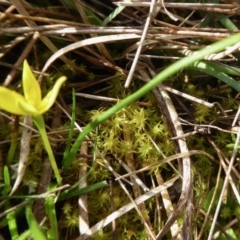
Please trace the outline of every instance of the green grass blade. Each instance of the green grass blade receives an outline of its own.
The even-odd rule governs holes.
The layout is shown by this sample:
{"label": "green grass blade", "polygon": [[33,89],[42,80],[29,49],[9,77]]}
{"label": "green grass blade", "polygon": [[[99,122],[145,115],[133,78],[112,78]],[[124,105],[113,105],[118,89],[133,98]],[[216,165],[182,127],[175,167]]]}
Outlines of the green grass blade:
{"label": "green grass blade", "polygon": [[72,89],[72,116],[70,128],[69,134],[68,136],[66,148],[64,152],[63,162],[62,164],[63,168],[68,168],[71,166],[68,163],[67,158],[70,148],[72,139],[73,137],[74,127],[76,112],[76,100],[75,91],[76,90]]}
{"label": "green grass blade", "polygon": [[87,178],[92,171],[93,171],[95,162],[96,161],[97,151],[97,143],[98,129],[96,129],[95,139],[94,143],[93,156],[93,162],[91,167],[87,174],[71,187],[64,191],[62,194],[66,194],[74,190],[76,189],[74,188],[77,188],[82,181]]}
{"label": "green grass blade", "polygon": [[86,187],[79,189],[77,189],[71,192],[67,193],[67,194],[63,192],[58,199],[58,201],[60,201],[73,197],[78,196],[89,193],[89,192],[97,190],[101,188],[107,187],[108,185],[109,184],[105,181],[101,181],[103,182],[96,183]]}
{"label": "green grass blade", "polygon": [[4,185],[4,187],[2,191],[1,190],[1,195],[3,196],[7,196],[8,194],[11,190],[12,189],[11,184],[11,180],[9,172],[9,170],[8,166],[5,165],[3,169]]}
{"label": "green grass blade", "polygon": [[125,9],[125,6],[120,6],[118,7],[104,20],[101,25],[104,26],[105,26],[110,22],[120,13]]}
{"label": "green grass blade", "polygon": [[240,84],[235,80],[231,77],[226,74],[227,73],[222,72],[220,67],[216,64],[204,62],[203,61],[201,62],[197,62],[193,63],[190,69],[196,70],[212,76],[215,77],[224,82],[239,92],[240,92]]}
{"label": "green grass blade", "polygon": [[240,68],[226,65],[225,64],[221,64],[213,62],[210,62],[210,66],[214,66],[215,69],[220,69],[218,70],[227,74],[236,76],[240,76]]}
{"label": "green grass blade", "polygon": [[219,63],[208,61],[198,61],[203,63],[205,64],[214,70],[216,70],[218,72],[222,72],[229,75],[240,76],[240,68],[234,67]]}
{"label": "green grass blade", "polygon": [[237,26],[226,16],[222,14],[214,14],[214,15],[222,25],[226,28],[230,30],[238,30]]}
{"label": "green grass blade", "polygon": [[14,158],[15,153],[18,145],[18,133],[14,132],[14,129],[12,134],[10,147],[8,152],[7,157],[6,165],[10,166],[11,165]]}
{"label": "green grass blade", "polygon": [[100,18],[92,11],[88,8],[84,7],[83,8],[83,9],[89,21],[92,25],[101,26],[102,22]]}

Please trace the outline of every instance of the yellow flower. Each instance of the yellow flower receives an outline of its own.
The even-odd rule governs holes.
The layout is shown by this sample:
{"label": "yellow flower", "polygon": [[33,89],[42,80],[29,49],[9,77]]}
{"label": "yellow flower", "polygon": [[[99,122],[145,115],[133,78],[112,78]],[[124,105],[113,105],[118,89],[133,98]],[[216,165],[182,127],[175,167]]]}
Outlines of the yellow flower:
{"label": "yellow flower", "polygon": [[49,110],[55,101],[58,93],[63,83],[67,80],[66,77],[60,77],[56,82],[52,90],[48,92],[48,94],[42,99],[40,87],[29,66],[25,59],[23,67],[22,81],[24,96],[12,90],[10,90],[4,87],[0,87],[0,109],[2,109],[13,114],[22,115],[38,116]]}

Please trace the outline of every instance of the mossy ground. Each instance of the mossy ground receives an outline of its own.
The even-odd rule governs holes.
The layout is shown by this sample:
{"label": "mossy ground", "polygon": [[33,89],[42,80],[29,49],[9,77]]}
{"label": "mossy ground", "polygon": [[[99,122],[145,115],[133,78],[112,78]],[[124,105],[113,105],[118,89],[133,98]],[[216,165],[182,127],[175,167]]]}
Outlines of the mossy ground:
{"label": "mossy ground", "polygon": [[[49,138],[63,179],[63,184],[74,185],[91,170],[90,174],[83,180],[85,187],[105,180],[109,185],[88,192],[82,200],[87,207],[85,219],[87,226],[91,227],[131,201],[127,193],[134,199],[145,193],[133,177],[127,177],[122,186],[116,179],[115,173],[120,176],[158,163],[179,152],[174,144],[168,127],[152,93],[148,93],[136,102],[129,105],[104,122],[88,136],[68,170],[64,169],[62,161],[68,140],[71,123],[70,116],[75,111],[75,124],[83,128],[120,100],[131,94],[145,84],[142,72],[150,77],[149,61],[145,57],[150,56],[151,66],[157,74],[183,55],[180,51],[187,48],[194,51],[239,31],[237,27],[239,23],[238,15],[230,6],[240,7],[238,2],[229,1],[228,6],[232,13],[228,15],[220,5],[217,12],[207,9],[202,5],[193,10],[186,4],[186,8],[166,8],[180,20],[174,22],[164,8],[152,19],[147,37],[148,43],[144,46],[129,89],[124,88],[125,81],[130,69],[139,39],[122,40],[86,46],[71,51],[55,61],[45,74],[41,86],[43,96],[61,75],[67,76],[67,82],[60,92],[56,105],[44,115]],[[0,20],[1,68],[1,83],[7,87],[21,92],[21,67],[23,59],[18,58],[27,49],[26,57],[37,77],[46,62],[53,53],[53,49],[46,38],[59,49],[73,43],[99,36],[117,35],[106,31],[118,26],[136,33],[145,25],[149,7],[134,5],[127,7],[103,28],[101,24],[116,7],[111,1],[64,1],[29,1],[17,8],[10,2],[0,2],[2,15]],[[182,124],[184,132],[190,132],[203,127],[209,130],[206,134],[197,133],[185,138],[189,150],[201,150],[211,155],[211,159],[205,155],[201,154],[191,156],[193,184],[193,193],[191,223],[191,234],[194,239],[207,239],[220,195],[229,162],[232,156],[236,135],[229,132],[239,105],[239,92],[215,77],[192,68],[183,70],[164,83],[170,87],[199,99],[216,104],[212,108],[169,93]],[[115,220],[110,224],[91,235],[91,239],[151,239],[149,231],[157,235],[169,218],[164,203],[163,195],[159,194],[139,205],[141,217],[134,208]],[[25,198],[12,199],[0,210],[3,212],[24,201],[32,194],[38,194],[40,185],[47,191],[48,187],[55,182],[54,176],[51,177],[51,167],[43,168],[48,162],[41,138],[34,132],[30,143],[31,151],[28,164],[22,184],[14,196],[25,196]],[[226,189],[214,232],[217,239],[240,239],[240,209],[233,186],[239,194],[239,162],[237,154],[231,175],[232,183]],[[12,116],[8,114],[9,118],[0,114],[0,189],[3,196],[7,196],[4,170],[19,162],[20,145],[23,117]],[[79,235],[79,196],[72,196],[55,203],[59,239],[76,239]],[[147,188],[151,189],[166,182],[181,173],[180,159],[175,159],[137,174],[137,176]],[[14,239],[29,229],[26,220],[24,206],[14,212],[13,217],[17,222],[15,232],[9,229],[10,214],[3,216],[0,223],[0,232],[5,239]],[[66,32],[60,34],[39,29],[40,36],[32,47],[29,44],[36,29],[29,32],[35,23],[43,28],[53,24],[52,30],[61,29],[67,31],[66,27],[74,27],[80,33]],[[231,70],[235,67],[239,72],[239,54],[237,50],[217,61],[212,61]],[[181,190],[181,178],[179,178],[169,190],[168,200],[173,209],[177,206]],[[47,215],[41,229],[46,233],[50,229],[46,208],[43,217]],[[179,215],[176,223],[181,231],[185,209]],[[78,93],[106,97],[104,100],[82,97]],[[72,106],[72,88],[76,91],[76,110]],[[75,128],[71,141],[72,145],[79,134],[79,129]],[[172,239],[170,228],[163,239]],[[17,172],[10,171],[12,185]],[[11,148],[11,164],[6,165],[9,154]],[[10,72],[12,77],[10,82],[5,81]],[[232,76],[239,83],[238,73]],[[36,218],[37,212],[33,203],[32,208]],[[14,139],[18,142],[13,149]],[[65,24],[60,27],[55,24]],[[44,200],[41,205],[44,210]],[[228,3],[222,0],[221,4]],[[32,18],[26,17],[28,13]]]}

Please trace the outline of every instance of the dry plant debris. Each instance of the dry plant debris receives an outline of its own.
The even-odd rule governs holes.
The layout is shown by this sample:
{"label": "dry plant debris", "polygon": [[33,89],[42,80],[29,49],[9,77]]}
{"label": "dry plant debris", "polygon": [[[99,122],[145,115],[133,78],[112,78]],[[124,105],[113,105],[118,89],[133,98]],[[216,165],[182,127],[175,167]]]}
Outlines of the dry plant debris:
{"label": "dry plant debris", "polygon": [[[60,93],[54,108],[44,115],[50,141],[61,171],[64,185],[56,191],[50,188],[55,181],[38,132],[34,129],[29,143],[30,154],[21,184],[14,196],[29,196],[35,194],[41,199],[10,199],[8,207],[1,208],[0,239],[11,239],[12,235],[8,228],[6,215],[14,211],[16,220],[24,223],[16,230],[21,234],[28,229],[24,214],[24,205],[32,201],[33,216],[45,232],[49,226],[48,214],[44,206],[45,199],[54,197],[54,207],[57,212],[57,227],[59,239],[200,239],[240,239],[240,215],[239,110],[240,43],[230,47],[219,53],[209,55],[202,61],[194,64],[175,75],[137,101],[118,112],[102,124],[86,138],[74,160],[66,171],[61,164],[71,128],[72,111],[75,111],[74,129],[71,144],[75,141],[78,135],[87,124],[98,117],[103,112],[138,89],[168,66],[185,56],[189,56],[206,46],[239,32],[240,1],[236,0],[227,1],[177,2],[160,0],[138,1],[107,1],[91,0],[32,1],[13,0],[0,2],[0,62],[2,86],[21,92],[21,72],[24,59],[28,59],[44,93],[54,84],[53,80],[64,74],[69,79]],[[0,110],[0,188],[2,196],[6,196],[4,184],[4,166],[8,164],[13,168],[11,183],[14,185],[17,170],[16,165],[23,150],[20,143],[26,131],[24,117],[12,116]],[[81,195],[61,199],[60,194],[80,180],[79,189],[106,180],[109,185]],[[72,88],[75,88],[76,110],[72,107]],[[9,148],[14,154],[9,157]]]}

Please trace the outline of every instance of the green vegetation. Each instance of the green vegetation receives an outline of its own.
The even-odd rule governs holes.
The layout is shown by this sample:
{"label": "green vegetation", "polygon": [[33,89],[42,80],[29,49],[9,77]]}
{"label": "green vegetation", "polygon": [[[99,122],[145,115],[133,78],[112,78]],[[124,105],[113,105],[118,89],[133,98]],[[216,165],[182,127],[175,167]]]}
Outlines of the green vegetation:
{"label": "green vegetation", "polygon": [[[100,1],[29,1],[25,4],[16,0],[0,4],[3,13],[0,17],[1,69],[2,77],[0,91],[0,239],[60,239],[130,239],[188,239],[240,239],[240,197],[239,192],[240,182],[238,113],[240,85],[239,81],[240,39],[238,14],[235,10],[238,4],[214,1],[214,8],[203,1],[199,4],[193,0],[191,4],[181,3],[184,8],[165,3],[165,7],[139,6],[137,2],[126,2],[127,6],[118,6]],[[126,79],[130,80],[130,87],[125,88]],[[148,23],[149,10],[154,9]],[[149,30],[144,37],[144,27]],[[137,65],[132,69],[134,61]]]}

